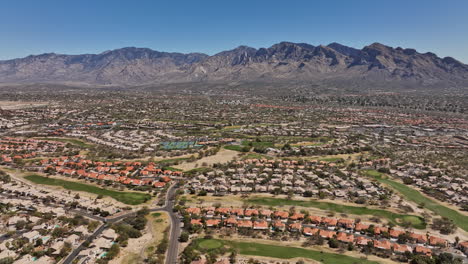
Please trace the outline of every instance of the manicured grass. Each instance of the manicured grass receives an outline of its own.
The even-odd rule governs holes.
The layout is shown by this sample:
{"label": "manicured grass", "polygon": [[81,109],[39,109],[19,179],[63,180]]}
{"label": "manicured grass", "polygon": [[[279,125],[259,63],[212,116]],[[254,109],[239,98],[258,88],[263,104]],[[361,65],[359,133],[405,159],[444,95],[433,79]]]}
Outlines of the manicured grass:
{"label": "manicured grass", "polygon": [[149,194],[133,192],[124,192],[109,190],[101,188],[91,185],[68,181],[59,179],[51,178],[46,177],[38,175],[29,175],[24,178],[36,184],[50,185],[55,186],[60,186],[66,189],[76,191],[81,191],[91,193],[98,195],[109,196],[120,202],[131,205],[135,205],[143,203],[150,199],[151,197]]}
{"label": "manicured grass", "polygon": [[310,207],[342,213],[358,215],[367,215],[376,216],[380,217],[385,218],[390,222],[396,225],[403,225],[403,221],[411,222],[413,227],[419,229],[425,229],[426,225],[423,218],[418,216],[413,215],[409,215],[399,214],[389,211],[378,209],[374,209],[365,207],[351,206],[327,202],[323,202],[312,200],[305,201],[297,200],[292,200],[277,198],[267,198],[255,197],[247,200],[249,203],[270,206],[295,206]]}
{"label": "manicured grass", "polygon": [[184,172],[185,175],[187,176],[191,176],[202,173],[206,173],[211,171],[214,169],[203,167],[198,167],[200,168],[195,168]]}
{"label": "manicured grass", "polygon": [[[377,264],[378,262],[361,259],[344,255],[300,248],[283,246],[279,246],[259,243],[247,242],[241,242],[221,240],[211,239],[200,239],[195,242],[200,250],[215,249],[224,246],[237,250],[239,254],[244,255],[259,256],[283,259],[289,259],[301,257],[315,260],[325,264],[358,264],[356,263],[365,264]],[[205,248],[206,246],[210,246],[210,248]]]}
{"label": "manicured grass", "polygon": [[51,138],[45,137],[47,138],[36,138],[40,140],[56,141],[65,143],[69,143],[83,148],[89,148],[93,147],[93,145],[77,139],[61,138]]}
{"label": "manicured grass", "polygon": [[255,153],[249,153],[241,157],[242,160],[251,159],[266,159],[270,160],[274,158],[273,157],[266,155]]}
{"label": "manicured grass", "polygon": [[244,146],[260,147],[264,147],[266,148],[270,147],[274,147],[274,143],[273,142],[265,141],[243,141],[242,144]]}
{"label": "manicured grass", "polygon": [[378,181],[389,186],[401,194],[407,199],[425,207],[440,216],[445,217],[452,220],[455,224],[464,230],[468,232],[468,216],[463,215],[460,213],[439,203],[436,201],[425,196],[418,191],[402,183],[397,182],[393,180],[374,170],[366,170],[362,172],[366,173],[364,174],[374,177]]}
{"label": "manicured grass", "polygon": [[375,170],[363,170],[364,173],[369,176],[374,177],[378,177],[382,176],[382,173],[379,172]]}
{"label": "manicured grass", "polygon": [[167,166],[162,168],[163,170],[174,171],[179,171],[181,170],[170,166]]}
{"label": "manicured grass", "polygon": [[345,160],[342,158],[334,157],[330,157],[328,158],[319,158],[319,160],[329,162],[335,163],[337,162],[341,162]]}
{"label": "manicured grass", "polygon": [[219,248],[223,246],[223,243],[221,241],[213,239],[204,239],[198,243],[198,246],[203,249],[214,249]]}

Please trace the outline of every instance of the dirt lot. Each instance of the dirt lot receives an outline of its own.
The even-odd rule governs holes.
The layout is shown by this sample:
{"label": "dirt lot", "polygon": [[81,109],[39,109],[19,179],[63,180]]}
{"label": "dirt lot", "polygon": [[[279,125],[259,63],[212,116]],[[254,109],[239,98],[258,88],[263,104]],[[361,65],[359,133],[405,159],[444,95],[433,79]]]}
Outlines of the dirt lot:
{"label": "dirt lot", "polygon": [[211,167],[213,164],[218,163],[225,163],[230,161],[239,156],[239,152],[225,149],[221,149],[216,155],[205,157],[199,160],[193,162],[185,163],[175,166],[174,167],[185,171],[193,169],[198,167],[202,167],[202,166],[203,163],[207,165],[203,167]]}
{"label": "dirt lot", "polygon": [[28,108],[44,106],[49,105],[49,103],[47,102],[35,102],[17,101],[0,101],[0,108],[6,110],[15,110]]}
{"label": "dirt lot", "polygon": [[165,213],[161,213],[157,216],[150,213],[147,217],[148,223],[142,237],[135,239],[129,239],[127,247],[123,248],[122,247],[119,256],[109,262],[109,264],[124,264],[143,263],[143,261],[148,255],[148,253],[152,253],[163,237],[163,233],[165,229],[169,226],[169,216]]}

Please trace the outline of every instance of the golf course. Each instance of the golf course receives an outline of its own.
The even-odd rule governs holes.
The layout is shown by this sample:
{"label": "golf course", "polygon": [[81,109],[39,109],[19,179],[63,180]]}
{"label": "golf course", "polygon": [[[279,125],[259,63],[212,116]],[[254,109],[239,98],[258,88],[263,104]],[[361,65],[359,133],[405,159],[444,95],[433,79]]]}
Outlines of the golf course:
{"label": "golf course", "polygon": [[292,206],[311,207],[334,212],[358,215],[365,215],[378,216],[386,219],[390,222],[396,225],[402,225],[403,222],[410,222],[412,226],[417,229],[423,229],[427,226],[423,218],[415,215],[400,214],[385,210],[380,209],[366,208],[368,207],[351,206],[327,202],[322,202],[314,200],[309,200],[305,201],[301,200],[291,200],[279,198],[255,197],[247,200],[247,203],[270,206]]}
{"label": "golf course", "polygon": [[137,205],[145,202],[152,197],[148,194],[144,193],[130,192],[123,192],[110,190],[87,184],[80,183],[58,179],[45,177],[38,175],[28,175],[23,178],[36,184],[58,186],[62,187],[68,190],[85,192],[92,193],[98,195],[108,196],[116,200],[125,204],[132,205]]}
{"label": "golf course", "polygon": [[306,258],[318,261],[324,264],[334,264],[338,263],[343,264],[352,264],[356,263],[369,264],[377,264],[378,262],[366,260],[339,254],[293,247],[272,245],[252,242],[242,242],[212,239],[199,239],[195,241],[197,247],[200,251],[207,252],[223,247],[227,247],[236,250],[239,254],[246,255],[267,257],[283,259],[302,258]]}
{"label": "golf course", "polygon": [[392,188],[399,193],[408,200],[416,203],[431,211],[440,216],[445,217],[452,220],[456,225],[466,231],[468,231],[468,217],[460,213],[453,209],[447,207],[438,202],[433,199],[429,198],[418,191],[402,183],[392,180],[387,176],[383,174],[373,170],[364,171],[365,174],[374,178],[381,183],[386,185]]}

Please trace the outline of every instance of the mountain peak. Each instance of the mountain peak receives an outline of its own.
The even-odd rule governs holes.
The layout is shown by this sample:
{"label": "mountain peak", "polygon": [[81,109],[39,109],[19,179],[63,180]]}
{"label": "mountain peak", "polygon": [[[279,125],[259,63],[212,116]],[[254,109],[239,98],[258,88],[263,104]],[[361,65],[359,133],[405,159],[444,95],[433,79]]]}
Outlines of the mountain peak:
{"label": "mountain peak", "polygon": [[360,50],[350,47],[346,46],[336,42],[334,42],[326,46],[346,56],[355,57],[359,55],[360,51]]}
{"label": "mountain peak", "polygon": [[245,80],[249,81],[262,80],[332,80],[336,77],[342,81],[348,79],[371,79],[375,81],[401,80],[424,84],[441,82],[468,87],[468,66],[450,57],[440,58],[432,53],[418,53],[415,49],[393,48],[377,42],[358,50],[335,42],[325,45],[314,46],[306,43],[297,43],[284,41],[265,48],[256,49],[245,45],[210,56],[200,53],[191,53],[161,52],[147,48],[127,47],[103,52],[98,54],[67,55],[48,53],[14,60],[0,61],[0,82],[20,83],[45,82],[72,82],[94,84],[135,85],[158,83],[222,80]]}
{"label": "mountain peak", "polygon": [[378,42],[375,42],[365,47],[376,49],[393,49],[390,47],[385,45]]}

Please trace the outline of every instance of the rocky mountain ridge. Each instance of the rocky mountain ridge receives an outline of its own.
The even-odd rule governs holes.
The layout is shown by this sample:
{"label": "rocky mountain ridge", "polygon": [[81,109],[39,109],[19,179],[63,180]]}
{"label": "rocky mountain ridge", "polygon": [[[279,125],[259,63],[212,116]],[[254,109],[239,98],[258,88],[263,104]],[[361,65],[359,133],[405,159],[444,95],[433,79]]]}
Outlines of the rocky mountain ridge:
{"label": "rocky mountain ridge", "polygon": [[468,66],[450,57],[441,58],[432,53],[420,53],[413,49],[394,48],[378,43],[374,43],[361,49],[357,49],[336,43],[316,46],[304,43],[281,42],[270,47],[257,49],[246,46],[242,46],[210,56],[202,53],[172,53],[155,51],[147,48],[125,48],[108,51],[98,54],[66,55],[51,53],[30,56],[18,59],[0,61],[0,83],[72,83],[94,85],[114,85],[127,86],[160,83],[217,81],[266,81],[283,80],[308,81],[331,80],[370,80],[374,82],[387,82],[396,81],[401,84],[406,82],[423,85],[442,84],[448,86],[468,87]]}

